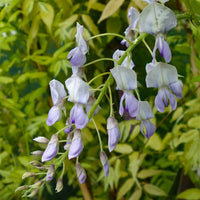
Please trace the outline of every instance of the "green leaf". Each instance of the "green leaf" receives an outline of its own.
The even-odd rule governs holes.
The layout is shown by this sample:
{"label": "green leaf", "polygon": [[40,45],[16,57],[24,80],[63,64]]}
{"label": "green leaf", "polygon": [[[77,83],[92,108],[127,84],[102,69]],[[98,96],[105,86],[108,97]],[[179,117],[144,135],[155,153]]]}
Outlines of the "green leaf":
{"label": "green leaf", "polygon": [[130,196],[129,200],[139,200],[142,195],[142,190],[139,189],[137,190]]}
{"label": "green leaf", "polygon": [[142,170],[138,173],[137,177],[141,179],[145,179],[149,177],[153,177],[152,176],[160,174],[160,173],[164,171],[160,170],[148,169],[144,169]]}
{"label": "green leaf", "polygon": [[41,18],[48,28],[49,31],[51,32],[52,23],[54,18],[54,11],[53,7],[49,4],[47,3],[39,2],[40,12],[40,16]]}
{"label": "green leaf", "polygon": [[166,196],[166,194],[163,190],[156,186],[151,184],[145,184],[143,187],[145,192],[146,192],[152,195],[159,196]]}
{"label": "green leaf", "polygon": [[147,144],[147,146],[148,146],[157,151],[161,151],[164,147],[164,144],[163,144],[161,139],[159,135],[156,133],[154,133],[153,136],[152,135]]}
{"label": "green leaf", "polygon": [[124,0],[110,0],[106,6],[105,7],[101,15],[99,21],[98,19],[98,23],[99,23],[107,18],[116,12],[124,2]]}
{"label": "green leaf", "polygon": [[133,150],[131,146],[127,144],[118,144],[114,151],[115,151],[122,154],[128,154],[132,152]]}
{"label": "green leaf", "polygon": [[13,82],[13,79],[11,77],[1,76],[0,77],[0,83],[3,84],[8,84]]}
{"label": "green leaf", "polygon": [[128,191],[133,187],[134,183],[134,179],[132,178],[131,178],[127,180],[126,181],[120,188],[117,194],[117,200],[118,200],[125,196]]}
{"label": "green leaf", "polygon": [[200,128],[200,122],[199,124],[200,120],[200,116],[198,116],[191,118],[188,122],[188,126],[192,128]]}
{"label": "green leaf", "polygon": [[181,193],[177,196],[178,199],[182,199],[195,200],[199,200],[200,198],[200,189],[194,188],[190,188],[192,189],[188,189]]}
{"label": "green leaf", "polygon": [[200,82],[200,75],[199,75],[195,77],[190,81],[195,82]]}
{"label": "green leaf", "polygon": [[34,0],[25,0],[23,4],[23,13],[27,16],[30,12],[31,14],[31,12],[33,9],[34,4]]}

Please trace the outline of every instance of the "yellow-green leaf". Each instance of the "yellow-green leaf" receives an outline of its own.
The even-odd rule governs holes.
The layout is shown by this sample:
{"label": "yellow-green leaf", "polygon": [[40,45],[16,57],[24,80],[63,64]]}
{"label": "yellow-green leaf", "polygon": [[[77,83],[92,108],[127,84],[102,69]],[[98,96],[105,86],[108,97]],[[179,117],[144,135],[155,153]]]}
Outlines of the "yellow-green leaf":
{"label": "yellow-green leaf", "polygon": [[164,147],[164,146],[160,137],[157,133],[154,133],[153,135],[149,140],[147,144],[147,146],[149,146],[153,149],[157,151],[161,151]]}
{"label": "yellow-green leaf", "polygon": [[200,198],[200,189],[195,188],[191,188],[191,189],[186,190],[178,195],[177,198],[180,199],[195,200],[199,200]]}
{"label": "yellow-green leaf", "polygon": [[110,0],[106,6],[105,7],[98,22],[99,23],[113,14],[119,9],[122,4],[123,4],[124,0]]}
{"label": "yellow-green leaf", "polygon": [[151,177],[155,175],[159,174],[163,171],[161,170],[148,169],[144,169],[142,170],[138,173],[137,177],[141,179],[145,179],[149,177]]}
{"label": "yellow-green leaf", "polygon": [[51,28],[54,17],[54,11],[53,7],[49,4],[47,3],[39,2],[40,12],[40,16],[42,20],[46,25],[47,26],[49,31],[51,32]]}
{"label": "yellow-green leaf", "polygon": [[139,200],[142,195],[142,190],[139,189],[137,190],[130,196],[129,200]]}
{"label": "yellow-green leaf", "polygon": [[131,178],[127,180],[126,181],[120,188],[117,194],[117,200],[122,199],[120,198],[124,197],[125,194],[133,187],[134,183],[134,179],[132,178]]}
{"label": "yellow-green leaf", "polygon": [[132,152],[133,150],[131,146],[127,144],[118,144],[116,148],[115,149],[116,152],[124,154],[128,154]]}
{"label": "yellow-green leaf", "polygon": [[200,128],[200,116],[198,116],[191,118],[188,122],[188,126],[192,128]]}
{"label": "yellow-green leaf", "polygon": [[0,83],[3,84],[8,84],[13,82],[13,79],[10,77],[4,76],[0,76]]}
{"label": "yellow-green leaf", "polygon": [[166,196],[166,194],[163,190],[156,186],[151,184],[145,184],[143,187],[145,192],[146,192],[152,195],[159,196]]}
{"label": "yellow-green leaf", "polygon": [[34,4],[34,0],[25,0],[23,4],[23,12],[26,16],[32,11]]}

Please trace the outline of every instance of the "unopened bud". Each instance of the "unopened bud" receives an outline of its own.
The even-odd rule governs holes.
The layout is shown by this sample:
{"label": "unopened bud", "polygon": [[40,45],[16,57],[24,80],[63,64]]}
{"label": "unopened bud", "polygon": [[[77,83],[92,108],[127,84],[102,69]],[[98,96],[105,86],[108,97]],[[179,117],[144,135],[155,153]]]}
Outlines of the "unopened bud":
{"label": "unopened bud", "polygon": [[65,145],[64,148],[67,152],[68,151],[70,147],[72,138],[73,138],[73,134],[71,133],[69,133],[67,137],[67,141],[68,140]]}
{"label": "unopened bud", "polygon": [[77,163],[75,167],[76,169],[77,176],[79,180],[79,181],[82,185],[85,181],[87,177],[85,169],[79,164],[81,163]]}
{"label": "unopened bud", "polygon": [[15,192],[25,190],[29,188],[28,185],[24,185],[19,187],[15,190]]}
{"label": "unopened bud", "polygon": [[45,168],[42,163],[41,163],[37,161],[31,161],[30,164],[38,169],[44,170]]}
{"label": "unopened bud", "polygon": [[61,178],[59,178],[57,182],[56,187],[55,189],[57,193],[61,191],[63,188],[63,182]]}
{"label": "unopened bud", "polygon": [[26,197],[34,197],[39,191],[39,189],[35,189]]}
{"label": "unopened bud", "polygon": [[35,176],[35,173],[31,172],[26,172],[22,175],[22,179],[23,179]]}
{"label": "unopened bud", "polygon": [[37,182],[32,185],[32,188],[37,188],[35,189],[39,188],[40,188],[40,187],[43,183],[45,181],[41,180]]}
{"label": "unopened bud", "polygon": [[38,150],[36,151],[31,152],[32,155],[40,156],[43,155],[43,151]]}
{"label": "unopened bud", "polygon": [[104,171],[105,177],[108,177],[109,173],[109,166],[108,159],[104,151],[103,151],[101,152],[100,153],[100,160],[104,168]]}
{"label": "unopened bud", "polygon": [[33,139],[33,140],[39,143],[42,143],[47,144],[49,142],[49,138],[48,140],[47,138],[43,136],[40,136]]}
{"label": "unopened bud", "polygon": [[46,179],[46,181],[51,181],[53,178],[55,172],[55,168],[54,164],[51,164],[47,172]]}

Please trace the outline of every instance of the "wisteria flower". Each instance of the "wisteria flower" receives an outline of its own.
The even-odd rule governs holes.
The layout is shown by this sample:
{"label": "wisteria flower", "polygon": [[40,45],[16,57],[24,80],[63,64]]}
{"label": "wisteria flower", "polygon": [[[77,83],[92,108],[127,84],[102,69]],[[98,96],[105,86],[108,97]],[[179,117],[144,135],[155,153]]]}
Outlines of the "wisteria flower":
{"label": "wisteria flower", "polygon": [[49,110],[48,117],[46,123],[48,126],[52,126],[53,124],[61,119],[62,115],[62,109],[65,113],[65,104],[64,97],[66,97],[66,92],[64,88],[64,85],[60,82],[54,79],[52,80],[51,80],[49,84],[50,86],[50,90],[53,103],[54,106]]}
{"label": "wisteria flower", "polygon": [[142,0],[148,3],[149,4],[154,3],[152,2],[160,1],[164,3],[170,0]]}
{"label": "wisteria flower", "polygon": [[80,130],[76,129],[74,133],[74,135],[69,149],[68,158],[70,159],[75,158],[79,156],[83,149],[82,135]]}
{"label": "wisteria flower", "polygon": [[156,129],[155,125],[149,120],[154,117],[153,116],[152,110],[148,102],[146,101],[139,101],[139,107],[140,107],[138,115],[136,116],[136,120],[137,120],[141,121],[140,128],[141,131],[144,136],[149,139],[152,136]]}
{"label": "wisteria flower", "polygon": [[76,37],[76,41],[78,46],[71,50],[69,53],[67,58],[70,59],[71,57],[70,63],[72,67],[73,73],[74,74],[76,74],[78,72],[78,68],[84,65],[86,61],[86,57],[85,55],[88,51],[88,46],[87,42],[83,37],[83,26],[81,26],[77,21],[77,32],[75,36]]}
{"label": "wisteria flower", "polygon": [[116,119],[112,117],[109,117],[107,120],[107,124],[108,140],[108,144],[109,150],[110,152],[114,150],[115,149],[118,142],[121,134],[119,128],[118,123]]}
{"label": "wisteria flower", "polygon": [[104,168],[104,171],[105,177],[108,177],[109,173],[109,164],[108,159],[104,151],[103,151],[101,152],[100,153],[100,160]]}
{"label": "wisteria flower", "polygon": [[71,131],[69,134],[68,132],[67,140],[68,140],[65,145],[64,148],[67,152],[68,151],[70,147],[72,139],[73,139],[73,135]]}
{"label": "wisteria flower", "polygon": [[46,181],[51,181],[53,178],[55,172],[55,168],[54,164],[51,164],[47,172],[46,179]]}
{"label": "wisteria flower", "polygon": [[44,152],[42,156],[42,162],[47,161],[49,161],[53,159],[57,154],[59,146],[58,136],[55,134],[53,134]]}
{"label": "wisteria flower", "polygon": [[[164,63],[159,62],[150,69],[148,67],[146,79],[146,83],[147,87],[159,88],[158,94],[157,95],[155,99],[155,104],[158,111],[163,112],[164,112],[165,108],[165,106],[168,106],[168,98],[173,111],[174,110],[175,110],[177,106],[177,102],[175,96],[178,98],[182,98],[182,90],[183,86],[182,82],[178,79],[178,74],[176,69],[174,66]],[[169,91],[171,90],[174,94],[173,94]]]}
{"label": "wisteria flower", "polygon": [[76,166],[75,166],[78,179],[81,184],[83,184],[85,181],[87,177],[85,169],[79,164],[81,163],[76,163]]}
{"label": "wisteria flower", "polygon": [[175,15],[174,12],[167,7],[161,4],[151,0],[147,0],[146,2],[151,3],[147,6],[146,6],[140,15],[139,21],[138,23],[139,27],[139,31],[142,33],[148,33],[156,36],[155,47],[154,45],[153,56],[153,61],[151,62],[155,62],[156,50],[158,48],[161,54],[164,58],[166,62],[170,62],[171,58],[171,51],[167,42],[165,41],[164,36],[166,33],[177,25],[177,20]]}
{"label": "wisteria flower", "polygon": [[[128,13],[128,17],[130,21],[130,23],[128,27],[125,31],[124,34],[125,32],[125,36],[128,40],[133,41],[134,39],[135,32],[134,29],[136,28],[139,18],[140,14],[135,8],[131,7],[130,6]],[[128,41],[124,39],[123,39],[121,43],[121,44],[126,45],[127,48],[130,45]]]}

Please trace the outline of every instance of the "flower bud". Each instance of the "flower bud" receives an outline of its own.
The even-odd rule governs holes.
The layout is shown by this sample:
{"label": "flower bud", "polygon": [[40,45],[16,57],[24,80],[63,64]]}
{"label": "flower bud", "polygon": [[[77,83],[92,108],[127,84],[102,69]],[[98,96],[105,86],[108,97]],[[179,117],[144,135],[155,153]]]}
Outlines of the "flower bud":
{"label": "flower bud", "polygon": [[44,154],[43,153],[45,152],[39,150],[31,152],[32,155],[40,156]]}
{"label": "flower bud", "polygon": [[67,152],[68,151],[70,147],[72,138],[73,138],[72,135],[72,133],[69,133],[67,137],[67,141],[68,140],[65,145],[64,148]]}
{"label": "flower bud", "polygon": [[25,190],[29,188],[29,186],[28,185],[24,185],[22,186],[21,186],[17,188],[16,188],[15,192]]}
{"label": "flower bud", "polygon": [[49,161],[53,159],[57,154],[59,145],[58,136],[55,134],[53,135],[52,136],[47,146],[47,147],[44,152],[42,158],[42,162],[47,161]]}
{"label": "flower bud", "polygon": [[39,180],[39,181],[33,184],[32,187],[33,188],[37,188],[35,189],[40,188],[40,186],[45,182],[43,180]]}
{"label": "flower bud", "polygon": [[104,151],[103,151],[101,152],[100,153],[100,160],[104,168],[104,171],[105,177],[108,177],[109,173],[109,166],[108,159]]}
{"label": "flower bud", "polygon": [[46,179],[46,181],[51,181],[53,178],[55,172],[55,168],[54,164],[51,164],[47,172]]}
{"label": "flower bud", "polygon": [[56,189],[55,189],[57,193],[61,191],[63,188],[63,182],[61,178],[59,178],[56,185]]}
{"label": "flower bud", "polygon": [[45,168],[42,163],[41,163],[37,161],[31,161],[30,164],[38,169],[42,169],[41,170],[45,169]]}
{"label": "flower bud", "polygon": [[22,179],[23,179],[35,176],[35,173],[31,172],[26,172],[22,175]]}
{"label": "flower bud", "polygon": [[80,163],[77,163],[75,167],[76,169],[77,176],[78,178],[80,183],[83,184],[85,181],[87,177],[86,172],[82,166],[81,167]]}
{"label": "flower bud", "polygon": [[76,129],[74,133],[74,137],[73,137],[71,145],[69,150],[68,157],[70,159],[75,158],[79,156],[83,149],[82,136],[81,131],[78,129]]}
{"label": "flower bud", "polygon": [[110,116],[107,120],[107,124],[108,138],[108,144],[109,150],[110,152],[115,149],[117,144],[120,137],[120,132],[117,120],[115,118],[111,117]]}
{"label": "flower bud", "polygon": [[33,140],[39,143],[41,143],[48,144],[49,140],[47,138],[42,136],[39,136],[33,139]]}
{"label": "flower bud", "polygon": [[34,197],[39,191],[39,189],[35,189],[26,197]]}

